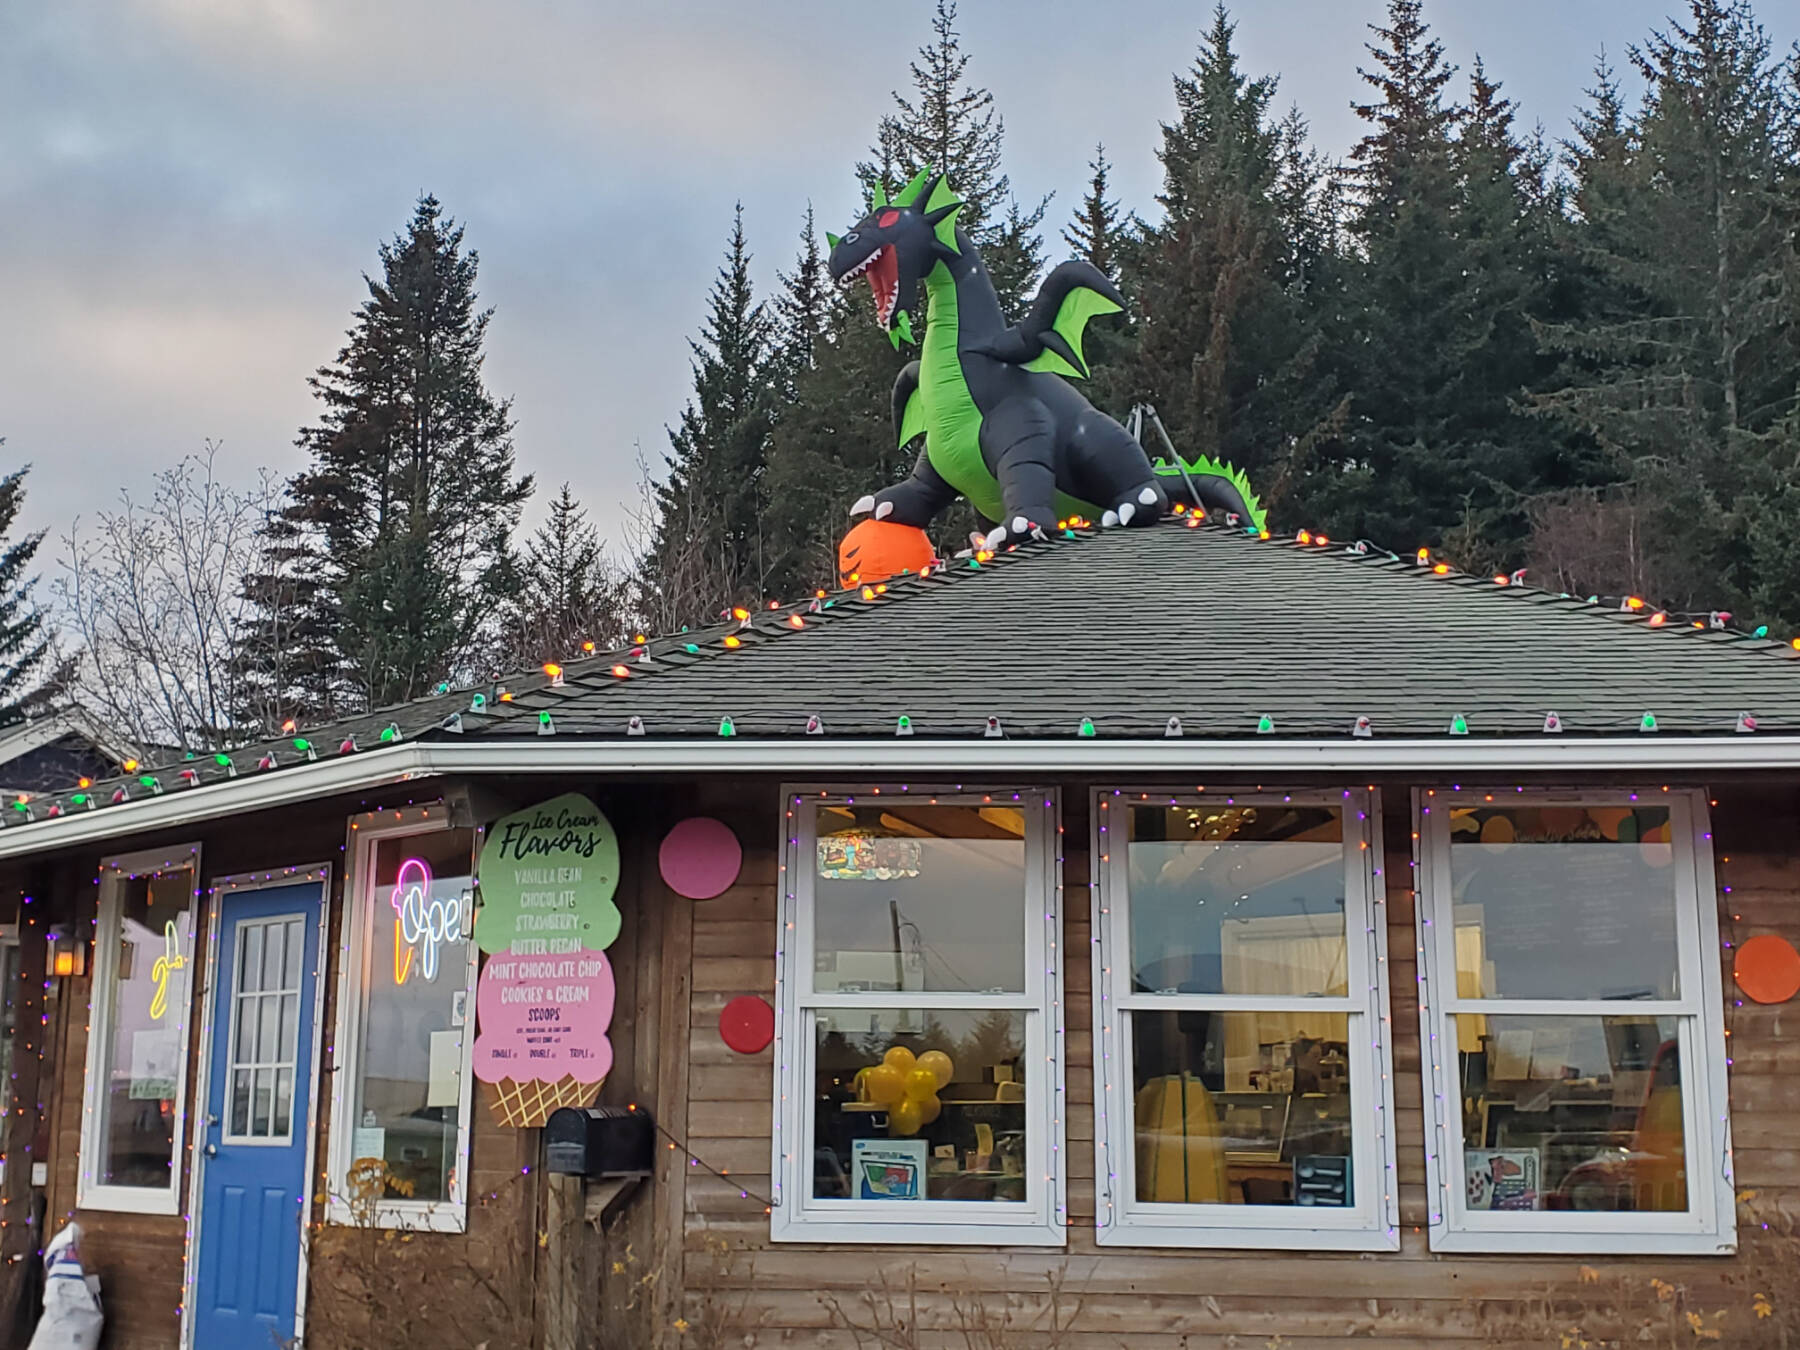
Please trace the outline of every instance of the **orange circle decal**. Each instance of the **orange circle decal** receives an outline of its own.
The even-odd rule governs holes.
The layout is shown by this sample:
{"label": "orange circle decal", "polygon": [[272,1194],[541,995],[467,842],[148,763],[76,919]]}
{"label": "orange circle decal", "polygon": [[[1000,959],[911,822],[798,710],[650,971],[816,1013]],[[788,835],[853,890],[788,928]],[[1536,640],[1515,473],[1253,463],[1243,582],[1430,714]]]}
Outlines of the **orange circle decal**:
{"label": "orange circle decal", "polygon": [[1772,935],[1759,935],[1748,940],[1738,949],[1733,972],[1739,988],[1753,1001],[1765,1004],[1786,1002],[1800,992],[1800,952],[1785,938]]}

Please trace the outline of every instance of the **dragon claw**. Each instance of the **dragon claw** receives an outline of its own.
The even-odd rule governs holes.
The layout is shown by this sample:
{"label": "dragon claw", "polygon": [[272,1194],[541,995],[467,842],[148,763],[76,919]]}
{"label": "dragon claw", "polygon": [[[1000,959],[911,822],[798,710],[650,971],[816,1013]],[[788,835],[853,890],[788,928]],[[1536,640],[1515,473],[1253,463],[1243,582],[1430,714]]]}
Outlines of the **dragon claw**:
{"label": "dragon claw", "polygon": [[1101,520],[1101,524],[1103,528],[1110,528],[1121,524],[1117,513],[1109,509],[1103,513]]}
{"label": "dragon claw", "polygon": [[876,503],[873,494],[865,494],[854,503],[850,509],[850,514],[854,516],[867,513],[875,509]]}
{"label": "dragon claw", "polygon": [[1145,506],[1149,506],[1155,503],[1156,499],[1156,490],[1150,487],[1145,487],[1138,495],[1137,499],[1138,503]]}
{"label": "dragon claw", "polygon": [[885,501],[878,504],[874,510],[874,515],[877,520],[884,519],[893,512],[894,507],[892,501]]}
{"label": "dragon claw", "polygon": [[997,550],[1006,540],[1009,534],[1005,525],[999,525],[985,537],[982,547],[988,551]]}
{"label": "dragon claw", "polygon": [[1129,525],[1137,511],[1135,503],[1127,502],[1120,505],[1118,509],[1118,520],[1120,525]]}

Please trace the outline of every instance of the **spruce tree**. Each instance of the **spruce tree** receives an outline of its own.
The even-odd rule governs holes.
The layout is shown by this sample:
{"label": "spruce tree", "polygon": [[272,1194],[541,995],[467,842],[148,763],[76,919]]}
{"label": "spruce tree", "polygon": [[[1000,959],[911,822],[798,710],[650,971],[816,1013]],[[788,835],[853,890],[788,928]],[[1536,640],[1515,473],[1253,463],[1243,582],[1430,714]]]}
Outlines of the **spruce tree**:
{"label": "spruce tree", "polygon": [[1390,0],[1388,21],[1366,47],[1374,62],[1359,72],[1378,97],[1355,109],[1372,127],[1352,152],[1353,233],[1358,255],[1351,291],[1347,383],[1354,394],[1344,436],[1344,473],[1313,478],[1321,520],[1399,548],[1450,543],[1460,562],[1478,568],[1515,565],[1526,532],[1525,501],[1530,492],[1567,483],[1575,471],[1562,461],[1553,435],[1518,411],[1543,374],[1530,324],[1545,317],[1550,231],[1541,214],[1556,198],[1543,183],[1527,181],[1544,170],[1512,133],[1512,106],[1478,63],[1468,106],[1451,103],[1445,91],[1455,72],[1423,20],[1421,0]]}
{"label": "spruce tree", "polygon": [[1651,545],[1653,599],[1684,608],[1753,607],[1764,619],[1800,622],[1792,519],[1800,500],[1796,429],[1800,416],[1800,353],[1793,303],[1793,242],[1800,220],[1792,185],[1800,168],[1792,62],[1778,60],[1746,3],[1690,0],[1687,23],[1672,23],[1631,53],[1647,88],[1642,109],[1626,120],[1614,84],[1604,78],[1571,146],[1588,304],[1577,318],[1545,329],[1544,340],[1565,361],[1566,383],[1537,401],[1629,466],[1632,497]]}
{"label": "spruce tree", "polygon": [[1062,233],[1063,241],[1075,251],[1075,255],[1091,263],[1102,272],[1116,277],[1121,247],[1130,233],[1130,216],[1121,212],[1119,201],[1110,196],[1110,166],[1103,144],[1097,144],[1094,157],[1089,163],[1091,174],[1088,188],[1071,223]]}
{"label": "spruce tree", "polygon": [[29,571],[43,538],[42,530],[13,539],[12,530],[23,502],[28,464],[0,478],[0,720],[11,721],[23,708],[39,702],[39,686],[51,654],[51,643],[32,593],[36,581]]}
{"label": "spruce tree", "polygon": [[694,390],[677,426],[671,429],[667,479],[658,487],[659,524],[640,578],[649,611],[690,625],[715,615],[721,606],[758,601],[764,587],[768,552],[762,536],[763,477],[776,404],[770,384],[777,374],[773,322],[754,294],[741,203],[736,210],[725,258],[709,295],[707,315],[699,340],[692,342]]}
{"label": "spruce tree", "polygon": [[1103,401],[1119,411],[1140,399],[1154,404],[1180,453],[1228,458],[1245,469],[1280,513],[1321,438],[1328,438],[1339,396],[1320,360],[1324,260],[1302,253],[1308,215],[1321,209],[1322,173],[1304,151],[1304,122],[1272,120],[1273,77],[1248,78],[1239,67],[1230,17],[1218,6],[1191,71],[1174,79],[1178,118],[1162,129],[1163,213],[1124,254],[1122,281],[1134,308],[1128,350],[1115,362],[1103,358],[1096,385]]}
{"label": "spruce tree", "polygon": [[981,251],[1005,310],[1016,317],[1034,293],[1042,266],[1042,243],[1037,231],[1050,201],[1048,195],[1029,207],[1014,200],[1009,177],[1001,170],[1005,125],[989,89],[973,84],[968,75],[970,56],[962,48],[955,0],[936,0],[930,41],[921,47],[911,67],[912,94],[893,93],[895,110],[881,119],[871,160],[858,164],[857,173],[866,194],[879,185],[891,194],[924,168],[943,172],[964,203],[957,222]]}
{"label": "spruce tree", "polygon": [[794,398],[796,379],[814,366],[831,315],[832,285],[819,244],[813,208],[808,204],[801,233],[799,246],[792,272],[778,273],[779,292],[774,301],[773,345],[781,379],[781,396],[785,401]]}
{"label": "spruce tree", "polygon": [[547,662],[563,662],[587,652],[617,648],[626,634],[626,585],[610,565],[600,536],[566,481],[548,505],[548,518],[532,534],[519,557],[509,558],[502,577],[504,598],[496,634],[500,669],[527,670]]}
{"label": "spruce tree", "polygon": [[[463,250],[463,232],[429,194],[420,199],[408,227],[380,249],[381,275],[365,278],[368,293],[334,362],[309,381],[323,411],[297,439],[312,461],[291,483],[292,502],[269,531],[272,546],[304,551],[314,611],[292,636],[300,646],[291,693],[300,696],[309,678],[332,678],[338,711],[373,707],[418,696],[474,662],[473,644],[491,603],[508,539],[533,484],[515,473],[510,402],[492,397],[482,380],[483,343],[493,311],[476,309],[477,253]],[[251,598],[276,581],[265,574],[246,583]],[[328,637],[331,670],[322,672],[316,646]]]}

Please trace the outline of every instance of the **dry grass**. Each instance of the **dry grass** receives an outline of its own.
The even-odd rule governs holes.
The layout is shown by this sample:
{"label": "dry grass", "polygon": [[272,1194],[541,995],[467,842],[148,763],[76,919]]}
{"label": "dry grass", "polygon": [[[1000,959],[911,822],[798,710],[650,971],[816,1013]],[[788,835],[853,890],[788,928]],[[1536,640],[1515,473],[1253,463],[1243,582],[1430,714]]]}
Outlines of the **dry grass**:
{"label": "dry grass", "polygon": [[915,1273],[909,1269],[903,1282],[892,1285],[884,1273],[848,1307],[834,1297],[821,1298],[834,1327],[848,1332],[857,1350],[921,1350],[928,1332],[935,1344],[953,1336],[967,1350],[1057,1350],[1073,1343],[1082,1305],[1081,1295],[1068,1292],[1065,1275],[1059,1271],[1047,1277],[1044,1299],[1025,1304],[1001,1292],[944,1288],[921,1290]]}
{"label": "dry grass", "polygon": [[1562,1283],[1521,1301],[1500,1321],[1491,1344],[1541,1344],[1559,1350],[1622,1350],[1639,1347],[1664,1350],[1711,1345],[1739,1350],[1792,1350],[1800,1345],[1800,1220],[1783,1208],[1758,1205],[1755,1191],[1739,1195],[1739,1252],[1703,1285],[1656,1273],[1654,1263],[1644,1262],[1629,1273],[1604,1275],[1587,1264],[1574,1267],[1572,1286]]}

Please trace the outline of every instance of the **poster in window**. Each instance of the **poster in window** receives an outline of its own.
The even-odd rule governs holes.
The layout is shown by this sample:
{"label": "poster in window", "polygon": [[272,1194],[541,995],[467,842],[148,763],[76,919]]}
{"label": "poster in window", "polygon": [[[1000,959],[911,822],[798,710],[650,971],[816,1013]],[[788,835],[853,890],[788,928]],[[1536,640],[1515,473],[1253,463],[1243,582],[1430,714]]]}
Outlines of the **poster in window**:
{"label": "poster in window", "polygon": [[1464,1155],[1467,1209],[1471,1211],[1527,1211],[1537,1209],[1540,1162],[1537,1150],[1465,1150]]}
{"label": "poster in window", "polygon": [[924,1185],[929,1144],[923,1140],[857,1139],[852,1141],[852,1162],[856,1199],[898,1201],[925,1199]]}
{"label": "poster in window", "polygon": [[182,1046],[181,1035],[178,1029],[152,1029],[130,1032],[130,1082],[128,1096],[130,1100],[169,1100],[175,1098]]}

